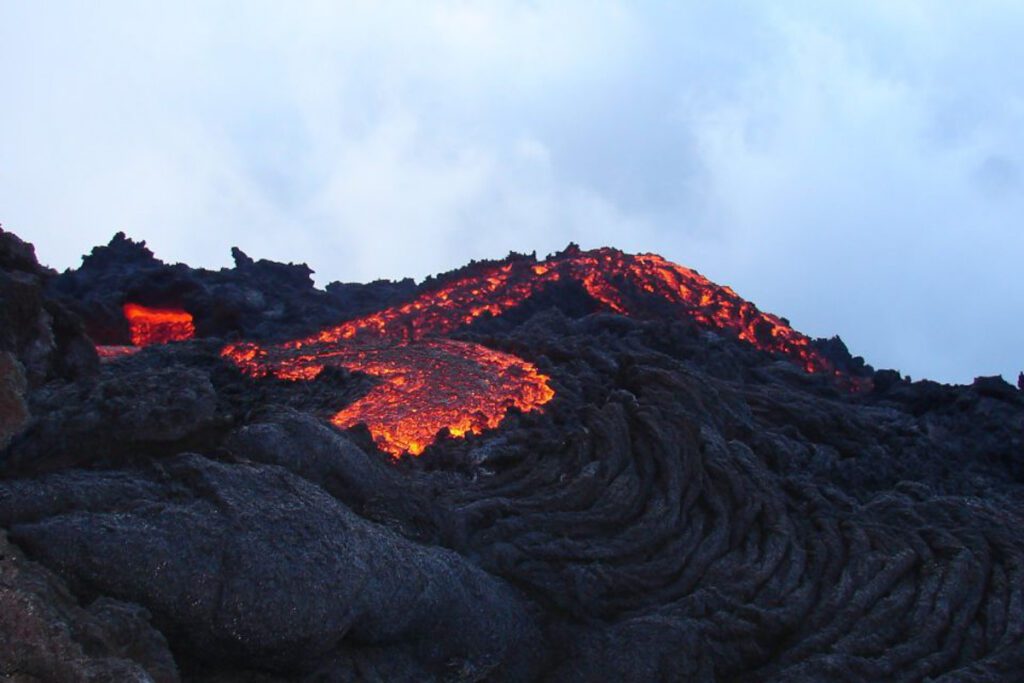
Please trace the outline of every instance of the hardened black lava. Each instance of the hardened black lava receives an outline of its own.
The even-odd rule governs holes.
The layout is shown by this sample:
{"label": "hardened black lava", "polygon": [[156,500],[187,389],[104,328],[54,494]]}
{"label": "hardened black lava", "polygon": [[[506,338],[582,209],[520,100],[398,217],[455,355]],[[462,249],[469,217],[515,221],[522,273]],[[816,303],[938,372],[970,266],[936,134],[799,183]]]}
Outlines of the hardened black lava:
{"label": "hardened black lava", "polygon": [[[1024,654],[1024,392],[995,377],[953,387],[872,369],[836,339],[812,340],[701,276],[653,257],[571,248],[544,261],[518,254],[427,280],[313,287],[306,267],[251,260],[236,249],[236,267],[213,272],[166,264],[121,234],[64,275],[39,267],[30,245],[0,230],[0,676],[26,680],[287,681],[1022,681]],[[422,438],[427,409],[440,411],[439,431]],[[144,336],[125,315],[127,306],[146,323]],[[668,276],[668,290],[646,276],[655,271]],[[419,410],[414,433],[399,429]],[[402,388],[425,377],[412,399]]]}

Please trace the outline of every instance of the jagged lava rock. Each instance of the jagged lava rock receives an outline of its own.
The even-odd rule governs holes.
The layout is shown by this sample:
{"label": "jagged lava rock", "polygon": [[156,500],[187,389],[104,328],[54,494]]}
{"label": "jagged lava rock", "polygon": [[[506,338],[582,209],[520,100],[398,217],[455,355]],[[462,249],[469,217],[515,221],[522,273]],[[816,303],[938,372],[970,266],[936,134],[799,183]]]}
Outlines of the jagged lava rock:
{"label": "jagged lava rock", "polygon": [[[67,583],[70,594],[40,593],[40,605],[119,605],[148,611],[186,679],[199,681],[518,680],[871,681],[1020,680],[1024,654],[1024,394],[998,378],[980,378],[968,387],[909,381],[894,370],[874,371],[837,340],[810,340],[696,273],[652,257],[634,262],[622,252],[569,249],[544,262],[523,254],[471,265],[423,282],[313,287],[307,267],[254,260],[236,250],[236,267],[215,272],[162,264],[140,244],[120,236],[59,278],[35,272],[38,300],[56,296],[114,342],[125,302],[183,307],[195,316],[198,339],[144,349],[90,374],[61,373],[55,356],[26,351],[43,338],[36,307],[12,324],[24,325],[5,351],[38,369],[21,394],[33,417],[0,455],[0,524],[29,559]],[[475,434],[441,430],[418,458],[382,454],[367,427],[339,430],[329,419],[372,394],[382,377],[330,364],[350,338],[365,341],[410,345],[438,337],[517,356],[547,378],[554,396],[538,410],[509,410],[498,428]],[[25,272],[26,248],[16,247],[4,273]],[[222,352],[227,348],[250,350],[253,373]],[[434,388],[442,401],[456,402],[441,377]],[[295,369],[298,382],[274,374]],[[593,272],[603,262],[618,270]]]}

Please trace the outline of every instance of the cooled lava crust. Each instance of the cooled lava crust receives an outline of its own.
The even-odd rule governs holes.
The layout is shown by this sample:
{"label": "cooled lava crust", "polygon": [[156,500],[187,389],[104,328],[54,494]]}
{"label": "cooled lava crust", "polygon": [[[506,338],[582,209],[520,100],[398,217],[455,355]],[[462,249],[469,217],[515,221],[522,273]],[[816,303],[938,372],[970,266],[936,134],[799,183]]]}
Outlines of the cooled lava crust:
{"label": "cooled lava crust", "polygon": [[967,387],[913,381],[850,356],[840,339],[814,340],[694,271],[655,256],[570,248],[545,260],[515,254],[426,280],[313,287],[308,267],[253,260],[235,249],[235,268],[212,271],[165,264],[122,234],[84,259],[82,268],[59,275],[38,266],[30,246],[0,231],[0,528],[0,654],[0,674],[37,680],[278,681],[822,681],[1020,681],[1024,663],[1024,393],[998,378],[980,378]]}

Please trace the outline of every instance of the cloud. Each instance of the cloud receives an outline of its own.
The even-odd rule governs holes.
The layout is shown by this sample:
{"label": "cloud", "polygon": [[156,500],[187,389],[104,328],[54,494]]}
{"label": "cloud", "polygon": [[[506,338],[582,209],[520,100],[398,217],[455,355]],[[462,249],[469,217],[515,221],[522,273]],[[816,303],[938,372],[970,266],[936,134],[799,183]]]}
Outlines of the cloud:
{"label": "cloud", "polygon": [[263,3],[159,5],[108,2],[41,5],[7,3],[0,11],[0,81],[7,105],[0,110],[0,221],[36,243],[42,260],[63,268],[119,228],[146,240],[162,258],[209,266],[226,265],[232,244],[254,255],[309,262],[321,282],[430,274],[510,250],[550,252],[570,241],[660,253],[703,272],[814,335],[842,334],[853,350],[879,366],[950,381],[1024,369],[1024,278],[1019,277],[1024,240],[1021,233],[1024,90],[1013,68],[1024,56],[1022,11],[1010,3],[986,2],[940,8],[920,3],[864,3],[848,7],[750,3],[733,8],[667,3],[517,2]]}

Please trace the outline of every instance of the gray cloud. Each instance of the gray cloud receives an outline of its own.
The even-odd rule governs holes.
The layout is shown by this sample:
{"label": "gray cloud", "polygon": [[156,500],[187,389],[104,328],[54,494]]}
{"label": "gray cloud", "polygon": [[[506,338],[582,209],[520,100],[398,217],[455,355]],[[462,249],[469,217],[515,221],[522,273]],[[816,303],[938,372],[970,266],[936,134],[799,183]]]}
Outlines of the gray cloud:
{"label": "gray cloud", "polygon": [[321,281],[427,274],[514,249],[547,253],[570,241],[656,252],[700,270],[813,335],[840,334],[873,364],[952,382],[999,372],[1012,379],[1024,365],[1023,215],[1024,87],[1015,72],[1024,55],[1024,13],[1011,3],[983,2],[941,9],[922,3],[862,3],[852,6],[750,3],[729,9],[672,3],[350,3],[174,5],[109,3],[5,4],[0,10],[0,130],[0,221],[36,243],[42,260],[63,268],[119,228],[147,241],[162,258],[207,266],[225,265],[232,244],[254,255],[309,262]]}

